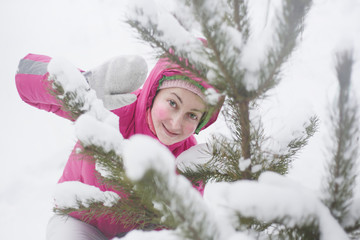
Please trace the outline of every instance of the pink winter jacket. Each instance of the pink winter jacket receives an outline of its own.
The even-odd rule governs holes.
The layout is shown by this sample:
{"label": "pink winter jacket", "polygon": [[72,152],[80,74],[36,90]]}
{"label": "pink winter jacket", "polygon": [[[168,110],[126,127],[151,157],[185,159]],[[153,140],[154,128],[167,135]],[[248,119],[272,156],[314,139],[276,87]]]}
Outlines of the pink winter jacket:
{"label": "pink winter jacket", "polygon": [[[29,54],[20,60],[18,71],[15,78],[17,87],[19,94],[23,101],[33,106],[72,120],[69,114],[61,109],[61,106],[55,97],[50,94],[48,90],[50,86],[47,80],[47,64],[52,58],[42,55]],[[160,59],[149,75],[142,89],[135,91],[137,99],[133,104],[117,109],[112,112],[119,116],[119,129],[124,138],[128,138],[135,134],[144,134],[152,137],[157,138],[150,129],[146,121],[146,111],[150,108],[158,87],[160,79],[164,76],[169,76],[182,74],[177,65],[170,64],[166,59]],[[114,191],[99,183],[96,175],[95,164],[83,155],[76,153],[75,149],[81,146],[77,143],[69,158],[59,182],[72,181],[79,181],[86,184],[98,187],[101,191]],[[98,228],[107,237],[111,239],[119,234],[124,233],[136,228],[136,226],[129,226],[125,227],[122,223],[114,223],[108,215],[90,220],[89,223]],[[167,147],[176,157],[184,151],[197,144],[194,135],[180,142]],[[210,125],[216,120],[218,114],[217,110],[203,129]],[[82,220],[82,212],[75,212],[70,215]],[[211,87],[199,79],[193,78],[201,82],[206,88]],[[195,187],[202,193],[203,187]],[[116,192],[121,196],[122,192]]]}

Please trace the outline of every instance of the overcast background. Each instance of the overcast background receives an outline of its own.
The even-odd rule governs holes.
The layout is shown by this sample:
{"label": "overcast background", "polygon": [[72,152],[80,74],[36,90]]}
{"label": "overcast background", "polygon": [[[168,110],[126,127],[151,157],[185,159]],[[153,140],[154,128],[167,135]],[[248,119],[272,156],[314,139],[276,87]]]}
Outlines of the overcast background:
{"label": "overcast background", "polygon": [[[151,54],[151,49],[135,39],[125,24],[120,21],[126,1],[116,0],[0,0],[0,126],[0,239],[44,239],[46,224],[52,213],[52,190],[60,176],[69,154],[75,142],[72,123],[47,112],[38,110],[22,102],[16,91],[14,78],[19,60],[28,53],[45,54],[51,56],[63,56],[82,69],[88,69],[117,54],[139,54],[145,56],[150,67],[154,64]],[[317,0],[307,19],[307,26],[302,36],[302,43],[286,66],[283,81],[264,104],[261,110],[266,113],[266,125],[269,129],[269,133],[277,133],[280,137],[282,129],[299,126],[308,117],[316,113],[320,118],[321,122],[319,131],[295,162],[289,176],[315,191],[319,190],[323,173],[327,137],[326,120],[328,106],[334,96],[336,85],[334,66],[334,50],[353,46],[355,58],[359,60],[360,38],[360,0]],[[251,10],[254,15],[262,16],[266,13],[265,8],[267,0],[257,0]],[[354,91],[359,92],[360,64],[358,61],[353,68]],[[220,120],[215,126],[199,136],[199,141],[203,141],[211,131],[225,130],[223,124]],[[164,6],[170,1],[158,0]]]}

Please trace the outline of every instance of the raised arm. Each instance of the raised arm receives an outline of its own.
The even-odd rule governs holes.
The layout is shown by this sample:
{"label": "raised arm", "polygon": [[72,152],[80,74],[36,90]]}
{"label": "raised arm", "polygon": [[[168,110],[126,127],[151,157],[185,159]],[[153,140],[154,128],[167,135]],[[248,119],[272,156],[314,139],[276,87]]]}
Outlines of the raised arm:
{"label": "raised arm", "polygon": [[61,106],[57,99],[52,95],[50,93],[51,84],[47,80],[48,73],[47,70],[48,63],[50,62],[51,58],[47,56],[41,55],[31,54],[27,54],[24,58],[20,60],[15,78],[17,90],[22,100],[30,105],[43,110],[54,113],[62,117],[72,120],[69,114],[61,109]]}
{"label": "raised arm", "polygon": [[[147,65],[145,61],[142,57],[135,55],[124,55],[115,57],[93,69],[83,73],[92,89],[96,91],[97,97],[103,100],[104,105],[108,110],[113,110],[129,104],[136,100],[136,96],[130,93],[140,87],[143,83],[147,74]],[[20,61],[16,78],[16,84],[19,94],[23,101],[33,106],[56,114],[63,117],[73,120],[68,113],[61,109],[61,105],[54,96],[50,94],[49,90],[52,85],[47,81],[48,73],[47,66],[51,59],[50,57],[42,55],[29,54]]]}

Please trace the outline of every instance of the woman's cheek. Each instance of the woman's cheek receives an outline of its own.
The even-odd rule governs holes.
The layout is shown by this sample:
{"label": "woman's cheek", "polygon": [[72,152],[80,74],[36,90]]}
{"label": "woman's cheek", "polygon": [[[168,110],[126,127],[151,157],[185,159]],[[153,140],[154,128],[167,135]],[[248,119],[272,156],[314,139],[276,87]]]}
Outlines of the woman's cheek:
{"label": "woman's cheek", "polygon": [[158,119],[159,119],[163,120],[168,118],[169,114],[169,111],[166,106],[160,105],[162,106],[158,106],[156,113],[157,113]]}
{"label": "woman's cheek", "polygon": [[185,123],[184,129],[184,133],[185,131],[186,135],[190,135],[194,133],[196,129],[197,125],[197,124],[190,122],[186,124]]}

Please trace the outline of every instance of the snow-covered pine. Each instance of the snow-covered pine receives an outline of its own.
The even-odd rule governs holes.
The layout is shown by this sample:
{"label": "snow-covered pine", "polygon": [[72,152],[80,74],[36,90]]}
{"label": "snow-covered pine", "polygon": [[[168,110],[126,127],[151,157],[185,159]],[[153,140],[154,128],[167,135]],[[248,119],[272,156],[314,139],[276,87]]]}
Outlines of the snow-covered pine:
{"label": "snow-covered pine", "polygon": [[358,152],[359,144],[359,120],[358,105],[353,91],[351,91],[351,79],[352,67],[354,63],[353,54],[350,49],[346,51],[338,52],[336,56],[336,71],[339,88],[338,95],[334,102],[331,113],[331,127],[329,130],[332,134],[332,144],[329,148],[329,159],[327,163],[327,174],[324,182],[323,191],[324,195],[323,200],[326,205],[330,210],[332,214],[348,233],[358,237],[360,236],[359,231],[360,216],[355,217],[351,212],[352,204],[357,204],[354,200],[354,193],[358,169],[358,162],[359,156]]}
{"label": "snow-covered pine", "polygon": [[[318,197],[315,193],[292,181],[288,178],[272,172],[266,172],[261,174],[258,181],[254,181],[244,180],[231,183],[222,182],[220,183],[211,183],[206,189],[204,197],[212,206],[217,215],[221,215],[228,225],[232,225],[234,229],[245,231],[249,231],[249,234],[256,235],[261,239],[314,239],[329,240],[348,239],[345,232]],[[269,232],[251,228],[247,223],[252,219],[265,224],[260,227],[265,227]]]}
{"label": "snow-covered pine", "polygon": [[[60,214],[66,214],[76,211],[84,212],[83,220],[87,221],[95,217],[105,216],[112,217],[113,221],[121,221],[126,225],[138,224],[137,229],[149,230],[161,227],[172,229],[159,234],[134,232],[129,237],[145,234],[145,238],[155,235],[177,239],[192,239],[213,240],[230,239],[236,236],[241,236],[248,239],[253,239],[245,234],[237,232],[218,217],[213,216],[214,211],[209,207],[199,193],[185,177],[176,174],[175,159],[168,149],[155,140],[144,136],[135,136],[128,140],[124,140],[119,132],[101,115],[94,115],[92,112],[109,114],[101,104],[91,105],[99,99],[86,96],[90,92],[81,74],[77,74],[77,69],[65,61],[59,61],[55,59],[51,64],[49,81],[53,81],[54,92],[66,110],[74,109],[76,113],[82,111],[75,122],[76,134],[81,143],[78,153],[91,156],[90,161],[96,161],[100,166],[99,178],[111,188],[123,192],[122,198],[110,191],[103,192],[95,187],[78,182],[69,182],[61,183],[56,189],[54,196],[57,206],[55,211]],[[64,95],[68,96],[69,101],[61,102]],[[138,149],[139,145],[145,147],[143,151],[139,153]],[[66,104],[76,103],[70,107]],[[61,92],[58,88],[67,90]],[[79,105],[81,109],[76,109]]]}
{"label": "snow-covered pine", "polygon": [[[248,12],[248,1],[235,0],[231,1],[219,0],[195,1],[176,0],[176,9],[173,15],[164,13],[155,8],[156,4],[137,0],[132,7],[133,11],[129,13],[127,22],[139,32],[139,37],[151,45],[159,55],[167,57],[192,73],[201,77],[208,81],[228,97],[223,111],[227,123],[233,134],[229,137],[220,136],[214,137],[214,162],[195,174],[198,178],[202,178],[205,182],[211,179],[234,181],[240,179],[256,179],[262,171],[269,170],[285,174],[296,155],[307,143],[309,138],[316,132],[318,121],[316,117],[311,117],[304,125],[302,130],[293,130],[300,133],[282,143],[275,149],[271,148],[277,140],[266,135],[261,119],[258,115],[257,108],[258,100],[279,83],[281,78],[281,68],[297,45],[299,35],[304,27],[304,19],[311,5],[311,0],[291,1],[283,1],[282,7],[276,11],[276,17],[270,20],[274,28],[270,38],[265,40],[251,34],[251,19]],[[239,159],[250,159],[251,163],[247,169],[239,170]],[[221,170],[217,172],[218,166],[216,162],[225,162],[231,171]],[[207,43],[203,44],[197,37],[206,37]],[[185,174],[190,177],[193,173],[189,172]],[[265,50],[259,54],[258,48]],[[250,55],[256,53],[256,58]]]}
{"label": "snow-covered pine", "polygon": [[[99,176],[104,183],[129,195],[109,204],[107,196],[98,195],[93,203],[82,198],[74,210],[72,200],[67,211],[89,211],[88,217],[112,213],[116,222],[127,213],[129,224],[139,223],[139,229],[150,230],[161,226],[170,229],[160,233],[151,231],[130,233],[125,239],[194,239],[198,240],[273,239],[348,239],[347,233],[354,236],[359,230],[360,209],[358,201],[340,201],[336,208],[328,207],[327,199],[331,202],[338,193],[330,192],[322,203],[317,195],[292,183],[285,177],[264,172],[268,169],[285,175],[293,157],[316,131],[317,119],[312,117],[304,126],[304,130],[290,139],[285,145],[274,151],[269,143],[271,138],[265,134],[261,120],[256,113],[257,99],[279,83],[281,67],[294,49],[303,25],[303,21],[312,1],[284,0],[283,5],[276,16],[274,39],[264,46],[265,51],[254,57],[251,63],[240,65],[255,48],[250,44],[251,26],[248,11],[248,1],[236,0],[178,1],[179,9],[187,9],[182,12],[190,15],[167,14],[161,16],[151,1],[142,0],[135,8],[134,14],[130,15],[128,23],[138,30],[142,38],[150,43],[158,52],[213,84],[228,97],[225,116],[233,135],[216,137],[211,152],[215,157],[208,164],[209,172],[189,171],[194,176],[199,175],[204,182],[211,180],[233,182],[213,183],[207,187],[204,200],[182,176],[174,175],[174,159],[168,151],[155,142],[150,143],[140,136],[125,141],[108,125],[114,122],[98,101],[93,102],[94,98],[80,75],[74,70],[60,64],[55,68],[59,76],[66,72],[80,81],[69,84],[69,79],[59,80],[53,76],[55,92],[68,111],[74,111],[74,119],[78,119],[79,137],[83,143],[81,153],[93,157],[98,163]],[[134,145],[150,145],[150,153],[141,156]],[[201,32],[208,40],[207,47],[192,33],[194,27],[198,27],[195,32]],[[94,124],[112,137],[104,138],[96,131],[92,131]],[[329,183],[342,184],[347,181],[335,174],[334,182],[330,179]]]}
{"label": "snow-covered pine", "polygon": [[[57,210],[63,213],[80,210],[89,212],[84,221],[95,216],[113,214],[115,220],[124,217],[122,210],[126,209],[130,220],[134,218],[146,223],[138,228],[149,229],[161,226],[167,226],[175,229],[158,233],[137,231],[128,235],[125,239],[149,239],[153,237],[173,239],[254,239],[258,238],[266,239],[270,233],[271,239],[348,239],[344,231],[351,229],[351,234],[356,234],[359,219],[356,213],[360,212],[357,202],[351,205],[352,212],[344,216],[345,220],[340,222],[337,216],[331,216],[329,208],[334,215],[333,206],[326,207],[313,192],[309,191],[281,176],[273,173],[264,173],[260,175],[259,181],[238,181],[234,183],[217,183],[209,185],[205,193],[205,200],[194,190],[189,182],[183,177],[175,174],[175,159],[169,151],[155,140],[140,136],[136,136],[128,140],[123,140],[116,129],[110,126],[108,122],[97,119],[91,113],[86,113],[79,117],[76,123],[78,135],[85,148],[89,147],[87,154],[92,155],[97,160],[107,162],[105,169],[110,170],[104,178],[110,177],[118,182],[118,187],[129,190],[132,196],[130,201],[139,200],[130,209],[125,199],[120,199],[111,192],[102,192],[79,183],[70,183],[60,184],[56,196],[60,209]],[[351,76],[351,73],[343,74],[345,70],[341,68],[341,62],[339,62],[339,76]],[[69,92],[73,90],[68,88],[64,80],[57,83]],[[148,147],[140,154],[137,150],[139,145]],[[75,87],[78,96],[82,99],[89,99],[79,94],[81,88]],[[350,156],[355,152],[354,148],[350,148]],[[69,75],[65,66],[63,75]],[[124,164],[122,158],[117,155],[124,154]],[[147,214],[144,215],[145,208],[142,206],[147,206]],[[97,152],[91,152],[92,147],[96,148]],[[329,196],[337,196],[330,191]],[[111,151],[114,157],[107,155]],[[104,138],[101,133],[106,133]],[[124,182],[125,177],[128,182]],[[118,211],[122,213],[117,215]]]}
{"label": "snow-covered pine", "polygon": [[88,185],[77,181],[71,181],[58,184],[54,192],[54,199],[56,199],[56,204],[58,208],[71,208],[76,209],[82,206],[87,207],[95,202],[102,204],[106,207],[111,207],[118,202],[120,197],[116,193],[109,191],[103,192],[99,189],[93,186]]}
{"label": "snow-covered pine", "polygon": [[[169,150],[157,141],[147,136],[136,135],[131,137],[124,147],[124,163],[127,175],[136,183],[137,189],[142,192],[146,192],[163,215],[163,221],[170,219],[176,228],[176,234],[183,239],[213,240],[228,239],[236,230],[222,223],[219,218],[215,217],[214,212],[209,207],[199,193],[184,176],[175,174],[175,159]],[[139,146],[144,146],[140,154],[137,150]]]}
{"label": "snow-covered pine", "polygon": [[[122,221],[124,225],[138,225],[138,229],[145,229],[163,226],[170,227],[165,224],[159,224],[160,215],[158,210],[154,208],[152,202],[143,197],[135,190],[136,186],[126,176],[121,157],[123,141],[124,140],[118,129],[118,117],[104,107],[102,101],[96,97],[95,91],[90,89],[86,80],[76,67],[64,59],[59,58],[55,58],[50,61],[48,68],[49,74],[48,80],[52,83],[51,93],[56,96],[65,111],[69,112],[75,121],[76,135],[80,142],[77,153],[82,155],[90,161],[95,161],[98,174],[98,179],[110,189],[116,190],[122,193],[122,197],[114,198],[112,192],[105,192],[101,193],[86,185],[73,182],[62,184],[56,190],[54,198],[57,206],[54,211],[60,214],[68,214],[75,211],[83,211],[83,220],[88,221],[95,217],[105,216],[112,217],[114,221]],[[70,190],[75,189],[79,192],[69,191],[61,191],[61,189],[66,189]],[[124,211],[128,213],[125,216]]]}
{"label": "snow-covered pine", "polygon": [[85,78],[78,69],[65,59],[61,58],[53,58],[48,65],[48,69],[49,75],[47,80],[52,83],[52,88],[48,90],[51,94],[55,95],[64,110],[69,113],[71,117],[75,120],[82,114],[87,113],[91,115],[100,121],[108,123],[111,126],[116,129],[118,128],[118,117],[105,108],[101,100],[97,98],[95,91],[91,89]]}
{"label": "snow-covered pine", "polygon": [[[235,151],[230,151],[227,157],[235,159],[251,159],[251,164],[245,171],[241,171],[240,179],[256,179],[261,172],[268,170],[274,171],[283,174],[287,173],[288,169],[296,154],[300,150],[306,145],[309,138],[315,133],[317,124],[317,117],[312,117],[306,122],[301,133],[292,138],[289,136],[287,142],[283,142],[282,145],[274,149],[272,147],[276,141],[273,136],[267,136],[261,118],[258,113],[259,101],[266,95],[268,91],[276,86],[281,80],[281,71],[282,67],[295,48],[298,42],[298,38],[304,26],[304,20],[311,5],[311,1],[288,1],[282,1],[282,7],[275,12],[275,19],[269,20],[273,28],[272,37],[265,40],[255,36],[251,35],[251,26],[249,39],[242,48],[240,53],[234,56],[241,59],[241,64],[234,65],[233,68],[242,68],[234,71],[242,73],[229,77],[228,82],[224,82],[227,88],[226,93],[228,100],[223,112],[227,123],[233,134],[230,138],[219,137],[214,143],[214,146],[224,146],[234,148]],[[228,1],[233,3],[238,2],[240,8],[246,8],[249,1]],[[252,166],[262,166],[261,171],[252,171]],[[240,14],[240,19],[248,19],[249,15],[241,16]],[[223,62],[222,65],[231,66],[231,62]],[[258,53],[257,48],[264,49],[264,52]],[[256,57],[250,57],[251,54],[259,54]],[[249,11],[241,11],[246,14]],[[231,19],[235,19],[235,17],[227,17]],[[217,152],[222,152],[221,149]]]}
{"label": "snow-covered pine", "polygon": [[[282,67],[296,47],[301,33],[304,28],[304,19],[312,4],[312,0],[287,0],[281,1],[282,5],[268,25],[273,26],[271,38],[260,38],[252,33],[252,27],[248,9],[249,1],[235,0],[224,1],[206,0],[193,1],[179,0],[175,10],[182,10],[173,14],[174,19],[163,23],[160,17],[151,18],[161,14],[153,8],[151,12],[140,4],[134,14],[128,19],[128,23],[138,31],[141,39],[149,43],[157,51],[159,55],[166,56],[186,69],[198,74],[215,86],[227,96],[227,100],[224,113],[227,124],[232,132],[232,136],[215,136],[211,152],[214,156],[212,161],[199,165],[196,171],[191,166],[182,173],[194,181],[202,180],[206,182],[210,180],[231,182],[243,179],[251,179],[256,180],[264,172],[270,170],[285,175],[297,153],[302,149],[317,130],[318,121],[317,117],[311,117],[304,125],[302,131],[295,130],[293,135],[289,134],[288,140],[279,143],[271,136],[267,136],[257,109],[259,103],[262,98],[281,81],[281,73]],[[247,219],[245,225],[259,233],[267,233],[273,239],[326,239],[328,228],[323,226],[327,218],[323,221],[310,212],[304,216],[303,223],[299,228],[288,226],[275,217],[269,222],[264,222],[256,213]],[[207,38],[207,45],[203,46],[194,44],[194,31]],[[348,239],[339,225],[328,213],[333,225],[341,239]],[[314,197],[325,213],[328,209],[318,199]],[[165,31],[172,25],[176,31]],[[250,162],[244,170],[242,162]],[[174,38],[173,33],[179,33]]]}

